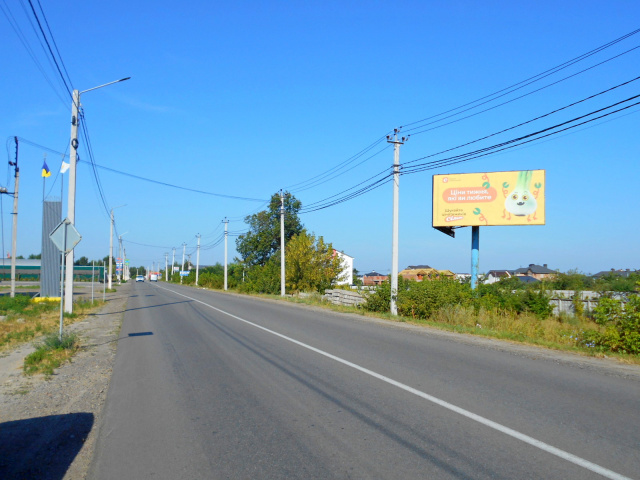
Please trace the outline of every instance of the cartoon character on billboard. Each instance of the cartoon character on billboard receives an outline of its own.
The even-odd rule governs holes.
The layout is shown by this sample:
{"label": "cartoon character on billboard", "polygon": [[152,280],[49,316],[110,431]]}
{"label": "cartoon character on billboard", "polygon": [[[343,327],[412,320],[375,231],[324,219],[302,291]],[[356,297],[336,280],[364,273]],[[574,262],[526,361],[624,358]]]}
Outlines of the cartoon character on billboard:
{"label": "cartoon character on billboard", "polygon": [[[511,219],[511,214],[518,216],[527,216],[527,220],[531,221],[530,217],[533,213],[533,219],[536,220],[535,214],[537,207],[537,202],[536,198],[539,190],[532,192],[530,187],[533,175],[533,171],[519,171],[516,186],[509,194],[508,191],[508,183],[503,183],[503,191],[506,195],[505,204],[505,210],[503,218]],[[536,189],[539,189],[539,185],[535,184]]]}

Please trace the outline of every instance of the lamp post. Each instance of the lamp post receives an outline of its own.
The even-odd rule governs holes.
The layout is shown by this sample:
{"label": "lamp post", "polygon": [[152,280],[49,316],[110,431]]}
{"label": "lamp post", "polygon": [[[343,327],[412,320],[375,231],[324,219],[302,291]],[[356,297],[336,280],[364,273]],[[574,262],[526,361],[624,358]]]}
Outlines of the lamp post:
{"label": "lamp post", "polygon": [[122,242],[122,238],[127,232],[124,233],[120,235],[119,236],[119,254],[121,261],[121,265],[120,274],[118,277],[118,283],[120,284],[122,279],[124,278],[124,250]]}
{"label": "lamp post", "polygon": [[111,208],[110,223],[110,241],[109,260],[108,283],[108,288],[112,290],[112,269],[113,247],[113,240],[114,218],[113,211],[114,209],[126,206],[126,204]]}
{"label": "lamp post", "polygon": [[[80,102],[80,95],[83,93],[127,80],[132,77],[127,77],[122,79],[94,87],[83,91],[73,90],[72,101],[71,131],[70,150],[69,184],[68,191],[67,217],[71,225],[75,225],[75,208],[76,186],[77,150],[78,148],[78,133]],[[66,268],[65,285],[67,294],[65,298],[65,312],[72,313],[73,309],[73,279],[74,251],[73,249],[66,255]]]}

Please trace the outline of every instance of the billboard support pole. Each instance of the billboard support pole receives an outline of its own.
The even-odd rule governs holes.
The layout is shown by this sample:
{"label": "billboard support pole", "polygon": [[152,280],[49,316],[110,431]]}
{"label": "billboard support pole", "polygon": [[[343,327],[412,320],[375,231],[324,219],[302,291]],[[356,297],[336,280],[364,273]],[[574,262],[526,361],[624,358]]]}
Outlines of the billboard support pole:
{"label": "billboard support pole", "polygon": [[479,258],[479,226],[472,226],[472,232],[471,245],[472,249],[471,254],[471,289],[474,290],[477,288],[478,280]]}

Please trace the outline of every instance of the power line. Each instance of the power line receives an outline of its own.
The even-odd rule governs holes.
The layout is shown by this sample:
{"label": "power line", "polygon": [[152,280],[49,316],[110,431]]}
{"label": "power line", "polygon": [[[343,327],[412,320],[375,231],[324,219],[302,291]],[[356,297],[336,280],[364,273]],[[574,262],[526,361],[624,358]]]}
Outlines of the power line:
{"label": "power line", "polygon": [[55,56],[52,50],[46,35],[43,29],[39,18],[31,1],[32,0],[27,0],[30,6],[39,28],[43,38],[47,46],[52,59],[61,78],[67,90],[67,92],[71,97],[72,86],[68,85],[66,80],[62,72]]}
{"label": "power line", "polygon": [[[528,96],[562,82],[606,63],[610,61],[637,49],[640,48],[640,44],[622,53],[573,74],[551,83],[532,91],[480,111],[451,121],[446,123],[412,133],[412,135],[416,135],[428,132],[482,114]],[[432,122],[427,123],[406,131],[410,131],[440,122],[444,120],[455,116],[484,104],[491,102],[496,99],[492,99],[457,113]]]}
{"label": "power line", "polygon": [[414,130],[422,127],[414,127],[410,129],[406,129],[406,127],[427,121],[439,117],[482,101],[491,97],[499,98],[510,93],[564,69],[604,50],[640,32],[639,28],[616,39],[585,53],[545,71],[490,94],[459,106],[428,117],[421,120],[415,121],[404,125],[406,132]]}
{"label": "power line", "polygon": [[95,164],[96,167],[105,170],[121,175],[152,183],[169,187],[201,194],[231,199],[258,202],[265,202],[265,199],[258,199],[254,198],[237,196],[222,194],[184,187],[181,186],[155,180],[145,177],[128,173],[108,167],[97,164]]}
{"label": "power line", "polygon": [[466,143],[423,157],[419,159],[403,163],[405,166],[420,160],[436,156],[462,147],[467,146],[500,134],[517,128],[541,119],[582,103],[619,88],[625,86],[638,80],[640,80],[640,76],[639,76],[632,79],[577,101],[547,113],[521,123],[502,130]]}
{"label": "power line", "polygon": [[[569,124],[638,98],[640,95],[636,95],[627,99],[589,113],[561,123],[526,135],[488,147],[464,154],[411,166],[407,170],[403,169],[403,174],[410,174],[463,162],[492,154],[496,151],[501,151],[538,140],[594,121],[633,107],[640,105],[640,101],[616,110],[582,122],[563,128],[559,130],[541,135],[541,134]],[[530,138],[540,135],[538,138]]]}
{"label": "power line", "polygon": [[[351,157],[328,170],[307,180],[285,187],[285,189],[290,191],[296,187],[301,187],[294,190],[298,192],[303,191],[318,185],[338,176],[339,176],[347,172],[343,172],[332,177],[324,181],[320,181],[325,179],[332,174],[337,172],[367,153],[376,146],[385,140],[387,134],[384,135]],[[373,155],[357,165],[359,165],[368,160],[377,154]]]}
{"label": "power line", "polygon": [[[588,119],[574,125],[569,124],[631,101],[640,97],[640,94],[627,99],[578,117],[517,138],[488,147],[460,155],[416,165],[406,168],[402,165],[401,174],[407,175],[452,165],[495,154],[499,152],[555,135],[560,133],[592,122],[639,105],[640,101],[593,118]],[[316,202],[314,207],[305,209],[299,213],[309,213],[334,206],[370,192],[391,181],[392,171],[357,190],[330,201],[335,195],[322,201]],[[558,127],[565,127],[558,130]]]}
{"label": "power line", "polygon": [[45,14],[41,4],[40,0],[37,0],[43,18],[52,41],[65,73],[70,85],[73,84],[71,80],[59,50],[52,31],[49,25]]}
{"label": "power line", "polygon": [[28,54],[38,69],[57,97],[59,98],[62,103],[66,105],[66,102],[60,94],[59,90],[54,85],[52,81],[49,77],[41,63],[36,56],[26,37],[20,28],[19,25],[8,6],[4,6],[0,5],[0,8]]}

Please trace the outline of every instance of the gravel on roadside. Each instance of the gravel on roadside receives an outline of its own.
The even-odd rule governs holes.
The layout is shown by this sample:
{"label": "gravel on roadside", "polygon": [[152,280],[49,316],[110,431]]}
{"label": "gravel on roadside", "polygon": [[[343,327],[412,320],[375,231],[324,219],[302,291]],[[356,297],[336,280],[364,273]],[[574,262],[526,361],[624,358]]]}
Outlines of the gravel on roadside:
{"label": "gravel on roadside", "polygon": [[66,328],[79,335],[81,347],[70,363],[63,365],[48,379],[41,375],[27,377],[22,374],[23,359],[34,349],[30,344],[20,346],[10,352],[4,352],[0,361],[0,443],[2,450],[0,457],[0,479],[36,478],[41,479],[85,479],[92,459],[94,446],[111,375],[122,320],[132,284],[123,284],[117,291],[106,295],[107,303],[101,310]]}

